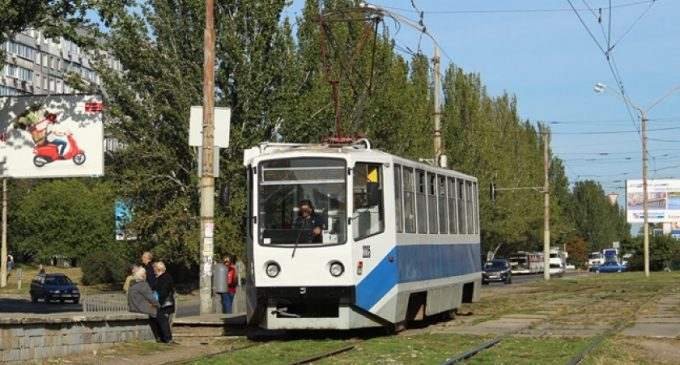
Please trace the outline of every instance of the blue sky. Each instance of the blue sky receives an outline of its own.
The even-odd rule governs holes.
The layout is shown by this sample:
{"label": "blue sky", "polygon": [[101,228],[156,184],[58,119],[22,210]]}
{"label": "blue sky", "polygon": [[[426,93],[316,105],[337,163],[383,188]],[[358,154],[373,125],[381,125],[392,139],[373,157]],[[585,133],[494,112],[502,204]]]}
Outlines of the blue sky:
{"label": "blue sky", "polygon": [[[595,94],[592,87],[598,81],[615,88],[615,83],[604,57],[572,11],[505,13],[442,13],[469,10],[570,9],[567,0],[459,0],[453,1],[415,0],[416,5],[425,12],[424,22],[435,36],[450,59],[444,57],[443,62],[453,62],[469,72],[479,72],[490,93],[499,94],[505,90],[518,96],[520,116],[535,121],[554,121],[552,145],[554,152],[564,160],[570,180],[596,179],[609,191],[623,192],[624,180],[639,178],[641,174],[640,139],[622,102],[611,93]],[[657,0],[648,12],[616,46],[613,53],[628,94],[635,103],[645,107],[680,83],[680,22],[676,21],[680,10],[680,0]],[[650,177],[680,178],[680,165],[680,159],[675,157],[680,153],[680,91],[650,112]],[[650,4],[639,4],[612,9],[612,41],[617,40]],[[414,19],[410,0],[373,0],[373,4],[403,9],[394,11]],[[416,50],[418,43],[418,32],[402,27],[395,37],[398,43]],[[594,15],[584,10],[581,15],[601,43],[606,43]],[[287,12],[290,17],[299,13],[304,0],[295,0]],[[595,9],[608,6],[608,0],[586,0]],[[613,5],[632,4],[641,0],[612,0]],[[430,43],[423,39],[421,50],[431,55]],[[585,8],[584,0],[571,0],[577,8]],[[599,131],[618,132],[610,134],[573,134]],[[673,142],[654,141],[654,138],[677,141]],[[608,25],[605,9],[603,24]],[[390,21],[391,33],[396,30]]]}

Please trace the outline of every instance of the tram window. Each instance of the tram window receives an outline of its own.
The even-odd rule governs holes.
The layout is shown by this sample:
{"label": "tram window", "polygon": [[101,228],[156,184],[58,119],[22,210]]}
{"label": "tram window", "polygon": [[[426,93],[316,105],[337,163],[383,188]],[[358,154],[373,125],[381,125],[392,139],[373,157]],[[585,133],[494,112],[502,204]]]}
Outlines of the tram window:
{"label": "tram window", "polygon": [[456,187],[454,178],[449,177],[447,180],[448,190],[448,207],[449,217],[448,215],[449,223],[449,234],[457,234],[457,226],[456,215],[457,211],[456,204],[456,191],[455,187]]}
{"label": "tram window", "polygon": [[478,185],[475,181],[475,183],[473,183],[473,196],[474,202],[473,200],[474,214],[473,220],[474,222],[474,233],[478,234],[480,233],[479,226],[479,211],[478,190]]}
{"label": "tram window", "polygon": [[354,208],[352,219],[353,236],[356,241],[384,231],[383,179],[382,164],[360,163],[356,163],[353,174],[353,196]]}
{"label": "tram window", "polygon": [[438,201],[439,223],[439,232],[444,234],[448,233],[448,229],[447,224],[448,220],[447,211],[447,205],[446,176],[437,176],[438,182]]}
{"label": "tram window", "polygon": [[465,195],[464,190],[464,181],[457,178],[457,196],[458,218],[458,234],[467,234],[466,220],[466,216],[465,212],[466,210],[464,198]]}
{"label": "tram window", "polygon": [[412,168],[404,167],[403,170],[403,179],[404,217],[405,233],[416,233],[416,220],[415,199],[415,195],[414,172]]}
{"label": "tram window", "polygon": [[425,172],[421,170],[417,170],[417,188],[416,195],[417,213],[417,217],[418,233],[427,233],[428,223],[427,207],[426,196],[426,181]]}
{"label": "tram window", "polygon": [[427,173],[428,183],[428,204],[428,210],[429,232],[434,234],[438,233],[438,227],[437,206],[436,183],[437,185],[436,175],[431,173]]}
{"label": "tram window", "polygon": [[[290,158],[264,161],[258,167],[258,202],[252,207],[257,210],[259,243],[265,245],[288,244],[340,244],[346,242],[347,226],[346,196],[347,196],[346,165],[344,160],[327,158]],[[300,212],[301,205],[310,205],[311,211],[308,215]]]}
{"label": "tram window", "polygon": [[402,193],[402,180],[401,165],[394,165],[394,181],[395,203],[395,212],[396,232],[400,233],[403,232],[403,222]]}
{"label": "tram window", "polygon": [[472,188],[472,182],[466,180],[466,204],[467,210],[466,208],[467,216],[467,233],[474,233],[474,222],[473,217],[474,209],[473,211]]}

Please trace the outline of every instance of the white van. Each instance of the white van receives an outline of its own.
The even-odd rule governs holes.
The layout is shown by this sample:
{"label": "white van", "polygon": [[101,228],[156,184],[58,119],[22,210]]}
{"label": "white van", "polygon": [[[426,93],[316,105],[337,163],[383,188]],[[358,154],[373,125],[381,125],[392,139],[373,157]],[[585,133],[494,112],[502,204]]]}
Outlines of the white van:
{"label": "white van", "polygon": [[550,275],[561,276],[565,273],[565,262],[564,253],[557,248],[551,248],[549,262],[550,266],[549,271]]}

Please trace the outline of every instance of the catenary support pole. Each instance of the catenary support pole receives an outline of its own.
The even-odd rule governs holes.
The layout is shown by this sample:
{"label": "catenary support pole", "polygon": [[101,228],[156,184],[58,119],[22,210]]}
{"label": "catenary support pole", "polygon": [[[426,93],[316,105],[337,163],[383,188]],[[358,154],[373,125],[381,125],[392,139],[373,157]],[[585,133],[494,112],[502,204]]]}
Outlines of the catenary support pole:
{"label": "catenary support pole", "polygon": [[546,127],[543,131],[544,159],[544,186],[543,190],[544,196],[544,267],[544,280],[550,280],[550,197],[549,174],[550,161],[549,158],[549,133]]}
{"label": "catenary support pole", "polygon": [[647,116],[644,110],[639,110],[641,115],[642,152],[643,195],[643,222],[644,268],[645,277],[649,277],[650,273],[649,241],[648,203],[648,162],[647,139]]}
{"label": "catenary support pole", "polygon": [[2,237],[0,255],[0,261],[1,259],[0,268],[0,287],[6,287],[7,283],[7,269],[8,271],[7,263],[8,252],[7,243],[7,207],[8,203],[7,190],[7,178],[3,178],[2,181]]}
{"label": "catenary support pole", "polygon": [[433,65],[434,75],[433,74],[434,81],[433,90],[434,110],[433,114],[434,122],[434,129],[433,133],[434,141],[434,164],[437,166],[441,166],[441,157],[443,153],[442,149],[441,126],[441,114],[440,97],[439,92],[441,83],[440,76],[440,60],[439,49],[435,44],[434,49]]}
{"label": "catenary support pole", "polygon": [[200,250],[201,254],[200,263],[200,314],[212,313],[212,270],[214,247],[213,243],[214,221],[214,176],[213,172],[214,144],[214,96],[215,92],[214,83],[215,45],[214,14],[214,0],[205,0],[206,9],[205,18],[204,43],[203,98],[202,150],[202,174],[200,180],[200,197],[201,235]]}

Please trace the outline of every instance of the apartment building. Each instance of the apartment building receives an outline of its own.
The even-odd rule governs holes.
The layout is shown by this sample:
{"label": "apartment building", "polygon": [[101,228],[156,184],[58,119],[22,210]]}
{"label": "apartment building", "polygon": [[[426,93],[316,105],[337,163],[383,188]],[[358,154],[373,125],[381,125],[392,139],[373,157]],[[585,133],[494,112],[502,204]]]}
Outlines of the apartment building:
{"label": "apartment building", "polygon": [[[6,55],[4,68],[0,72],[0,96],[10,96],[28,94],[41,95],[73,93],[73,91],[65,81],[66,76],[71,73],[78,74],[85,81],[98,86],[102,82],[94,70],[88,53],[72,42],[62,38],[56,40],[48,38],[39,30],[30,29],[17,34],[10,40],[3,45]],[[111,57],[107,61],[113,70],[121,71],[120,63]]]}

